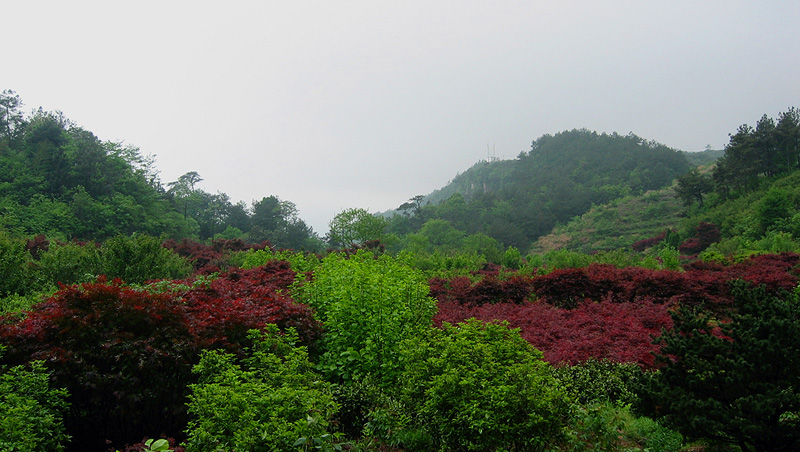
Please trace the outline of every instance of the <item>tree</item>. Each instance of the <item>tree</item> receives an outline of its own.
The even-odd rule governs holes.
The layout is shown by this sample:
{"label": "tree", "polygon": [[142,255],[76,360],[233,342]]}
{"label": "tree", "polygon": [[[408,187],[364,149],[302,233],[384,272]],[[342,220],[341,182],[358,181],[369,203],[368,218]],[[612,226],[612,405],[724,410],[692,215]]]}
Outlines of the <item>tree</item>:
{"label": "tree", "polygon": [[800,112],[795,108],[791,108],[780,115],[775,131],[779,155],[780,155],[781,165],[785,164],[785,171],[791,171],[799,165],[798,159],[800,156]]}
{"label": "tree", "polygon": [[417,195],[409,199],[409,201],[399,206],[397,210],[409,214],[407,215],[415,216],[420,215],[425,197],[424,195]]}
{"label": "tree", "polygon": [[15,139],[20,129],[24,123],[23,115],[19,110],[22,105],[20,98],[14,91],[8,90],[4,90],[0,95],[0,138],[5,138],[9,143]]}
{"label": "tree", "polygon": [[195,185],[203,180],[198,173],[194,171],[190,171],[179,177],[177,181],[174,181],[167,184],[169,188],[168,192],[182,205],[183,214],[186,219],[189,215],[189,206],[191,202],[192,195],[196,193]]}
{"label": "tree", "polygon": [[714,186],[711,177],[707,174],[701,173],[695,168],[677,179],[676,196],[682,200],[685,206],[689,206],[695,201],[702,205],[704,195],[713,191]]}
{"label": "tree", "polygon": [[311,227],[299,218],[296,205],[289,201],[284,201],[276,196],[263,197],[260,201],[252,203],[251,229],[249,236],[251,241],[258,242],[269,240],[275,247],[299,250],[317,251],[325,247]]}
{"label": "tree", "polygon": [[709,312],[698,308],[682,307],[673,313],[674,328],[662,334],[659,341],[663,346],[656,360],[663,366],[647,387],[645,399],[651,410],[686,436],[710,439],[739,446],[743,452],[758,452],[798,450],[800,442],[800,320],[797,316],[800,300],[797,293],[778,296],[769,295],[763,287],[754,289],[747,283],[741,281],[733,285],[734,303],[726,318],[718,319]]}
{"label": "tree", "polygon": [[370,214],[367,210],[360,208],[350,208],[336,214],[329,224],[330,230],[328,234],[327,241],[331,247],[340,247],[352,245],[359,245],[369,241],[382,239],[385,233],[388,221],[383,218]]}

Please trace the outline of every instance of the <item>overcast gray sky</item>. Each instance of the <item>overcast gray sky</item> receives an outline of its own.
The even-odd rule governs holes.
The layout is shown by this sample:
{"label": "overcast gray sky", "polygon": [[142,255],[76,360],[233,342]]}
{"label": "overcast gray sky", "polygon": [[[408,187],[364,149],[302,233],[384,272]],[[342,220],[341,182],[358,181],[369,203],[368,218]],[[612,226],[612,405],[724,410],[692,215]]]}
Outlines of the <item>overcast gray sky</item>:
{"label": "overcast gray sky", "polygon": [[800,101],[800,0],[476,1],[472,0],[336,1],[42,1],[6,1],[3,6],[0,89],[13,89],[23,98],[25,112],[38,107],[61,112],[103,140],[124,141],[154,156],[164,184],[191,170],[200,173],[205,191],[227,193],[233,200],[250,202],[272,194],[296,204],[301,217],[323,235],[334,213],[350,207],[362,207],[374,212],[395,208],[412,196],[431,192],[487,155],[487,145],[493,146],[498,157],[514,158],[542,134],[577,128],[638,135],[682,150],[721,148],[740,124],[754,124],[764,113],[774,117]]}

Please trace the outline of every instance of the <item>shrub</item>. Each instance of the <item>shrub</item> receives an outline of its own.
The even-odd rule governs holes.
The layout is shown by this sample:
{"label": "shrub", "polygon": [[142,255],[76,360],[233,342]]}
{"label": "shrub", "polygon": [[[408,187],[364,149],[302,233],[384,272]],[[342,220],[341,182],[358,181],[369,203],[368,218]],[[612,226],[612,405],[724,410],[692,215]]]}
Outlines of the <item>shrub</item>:
{"label": "shrub", "polygon": [[243,240],[235,238],[231,239],[217,238],[209,245],[183,238],[180,242],[170,239],[166,240],[162,245],[166,248],[172,250],[189,261],[196,272],[202,274],[210,274],[215,272],[224,271],[237,266],[232,262],[238,258],[232,256],[251,250],[260,250],[267,249],[267,241],[260,244],[246,244]]}
{"label": "shrub", "polygon": [[44,280],[54,285],[61,284],[67,285],[94,281],[101,272],[101,263],[98,247],[93,244],[82,244],[75,242],[53,245],[46,251],[42,253],[37,265]]}
{"label": "shrub", "polygon": [[6,361],[17,364],[36,359],[45,360],[57,384],[67,388],[72,396],[72,409],[65,420],[68,431],[82,447],[100,450],[108,439],[117,446],[137,441],[146,435],[163,433],[175,435],[183,430],[187,421],[185,404],[189,383],[193,382],[192,365],[198,362],[201,349],[222,347],[236,353],[249,343],[247,330],[262,328],[269,322],[283,327],[304,327],[302,339],[311,343],[319,336],[320,326],[313,318],[310,309],[277,292],[288,283],[284,273],[292,273],[288,268],[261,268],[226,274],[207,284],[202,284],[185,292],[156,293],[124,287],[118,282],[107,284],[103,282],[63,288],[51,298],[33,308],[24,319],[5,317],[0,322],[0,340],[9,346]]}
{"label": "shrub", "polygon": [[560,365],[555,368],[554,375],[575,398],[580,404],[589,405],[595,403],[612,403],[620,407],[635,402],[636,398],[635,388],[640,379],[642,372],[639,366],[633,363],[619,363],[604,359],[591,358],[574,365]]}
{"label": "shrub", "polygon": [[504,267],[512,269],[519,269],[522,265],[522,256],[520,252],[517,248],[513,247],[508,247],[506,251],[504,252],[501,263]]}
{"label": "shrub", "polygon": [[361,251],[347,258],[338,252],[327,256],[314,273],[313,279],[299,290],[297,297],[315,308],[319,317],[324,322],[325,332],[321,342],[322,353],[319,359],[319,369],[327,376],[338,381],[347,381],[373,375],[379,378],[382,385],[393,385],[400,370],[399,357],[399,345],[402,340],[420,334],[430,326],[435,312],[435,301],[427,296],[429,288],[419,272],[386,255],[375,258],[369,251]]}
{"label": "shrub", "polygon": [[297,330],[303,345],[313,348],[322,331],[322,325],[313,318],[314,313],[308,306],[296,302],[286,294],[295,280],[294,273],[286,261],[274,261],[264,266],[245,270],[239,269],[225,273],[212,280],[206,285],[201,285],[183,295],[187,304],[193,334],[202,339],[206,347],[223,347],[234,349],[240,344],[248,342],[247,336],[249,329],[258,329],[267,324],[276,324],[282,329],[293,328]]}
{"label": "shrub", "polygon": [[0,298],[8,296],[12,294],[24,294],[28,288],[27,286],[29,253],[25,250],[25,242],[11,237],[3,231],[0,231],[0,276]]}
{"label": "shrub", "polygon": [[190,380],[191,362],[199,351],[188,330],[184,306],[167,295],[156,295],[124,288],[118,285],[88,284],[79,287],[66,287],[44,303],[38,305],[21,321],[3,325],[0,334],[3,342],[9,345],[7,353],[10,362],[20,363],[33,359],[45,360],[57,385],[67,388],[71,396],[72,408],[65,420],[68,431],[78,444],[99,449],[107,438],[120,445],[160,429],[180,429],[184,421],[185,386]]}
{"label": "shrub", "polygon": [[143,234],[134,234],[129,237],[119,235],[104,242],[100,250],[101,266],[101,273],[111,278],[119,278],[130,284],[140,284],[152,279],[176,279],[186,277],[192,269],[186,260],[168,249],[162,247],[160,239]]}
{"label": "shrub", "polygon": [[652,353],[658,347],[652,343],[652,336],[660,334],[662,329],[671,327],[668,305],[654,303],[648,300],[643,300],[637,303],[585,302],[572,309],[559,308],[540,302],[533,302],[520,305],[508,303],[489,304],[472,308],[450,303],[440,303],[436,322],[460,322],[470,318],[476,318],[488,322],[496,320],[507,321],[513,328],[519,328],[522,337],[544,353],[545,360],[554,364],[563,363],[574,364],[593,358],[609,360],[622,363],[633,362],[644,368],[652,367],[654,361]]}
{"label": "shrub", "polygon": [[416,407],[416,420],[419,426],[427,430],[436,445],[442,450],[492,451],[509,449],[530,451],[541,450],[559,438],[568,417],[569,400],[552,375],[550,366],[542,360],[542,354],[520,337],[518,330],[511,330],[505,325],[471,320],[458,325],[443,324],[441,329],[430,329],[427,334],[404,341],[402,356],[405,368],[399,381],[403,400],[407,406]]}
{"label": "shrub", "polygon": [[296,346],[297,335],[291,330],[282,335],[276,326],[271,325],[262,332],[250,333],[254,345],[248,349],[243,365],[236,363],[235,355],[216,350],[204,352],[199,363],[193,370],[199,375],[199,382],[191,385],[188,410],[192,417],[187,430],[187,448],[199,452],[214,452],[220,450],[233,450],[245,452],[285,451],[308,443],[311,438],[332,438],[327,432],[329,421],[338,408],[333,400],[332,387],[314,372],[305,348]]}
{"label": "shrub", "polygon": [[675,327],[661,337],[663,347],[657,359],[663,366],[646,387],[644,407],[687,436],[705,438],[737,445],[746,451],[797,450],[800,445],[800,423],[797,414],[800,409],[800,358],[800,322],[796,316],[800,303],[797,294],[772,295],[763,288],[752,289],[748,283],[740,282],[734,286],[735,303],[722,318],[701,309],[684,307],[673,313]]}
{"label": "shrub", "polygon": [[33,452],[48,451],[63,451],[69,437],[65,432],[62,415],[68,406],[66,401],[67,393],[65,389],[55,389],[50,386],[48,373],[41,361],[34,361],[28,366],[15,366],[0,374],[0,450],[5,451]]}

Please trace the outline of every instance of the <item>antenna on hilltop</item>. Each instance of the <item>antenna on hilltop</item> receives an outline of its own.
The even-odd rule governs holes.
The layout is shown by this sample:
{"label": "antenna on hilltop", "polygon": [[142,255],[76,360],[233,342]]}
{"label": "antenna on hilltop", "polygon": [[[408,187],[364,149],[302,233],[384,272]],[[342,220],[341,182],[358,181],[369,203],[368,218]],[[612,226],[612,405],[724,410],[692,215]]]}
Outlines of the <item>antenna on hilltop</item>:
{"label": "antenna on hilltop", "polygon": [[487,159],[489,162],[493,162],[498,160],[496,156],[495,150],[495,146],[496,145],[492,144],[491,149],[487,143],[487,152],[488,156]]}

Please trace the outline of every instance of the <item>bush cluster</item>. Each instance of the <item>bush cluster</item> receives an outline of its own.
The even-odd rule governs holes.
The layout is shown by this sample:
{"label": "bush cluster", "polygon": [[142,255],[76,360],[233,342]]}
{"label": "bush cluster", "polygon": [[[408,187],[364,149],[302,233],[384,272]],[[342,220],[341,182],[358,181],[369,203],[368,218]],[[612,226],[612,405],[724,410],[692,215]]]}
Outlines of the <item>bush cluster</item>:
{"label": "bush cluster", "polygon": [[102,279],[96,283],[65,287],[23,316],[11,315],[4,317],[0,326],[0,340],[9,347],[3,362],[18,364],[34,359],[44,360],[52,371],[54,383],[69,390],[72,406],[65,418],[66,425],[75,442],[99,450],[107,440],[119,445],[138,440],[146,435],[161,432],[179,436],[187,422],[186,408],[187,386],[195,380],[190,368],[198,361],[202,349],[223,347],[235,353],[250,343],[246,332],[274,323],[285,329],[294,327],[303,332],[302,340],[309,344],[317,339],[321,328],[310,309],[279,293],[291,280],[292,272],[286,267],[274,269],[257,269],[229,273],[208,284],[177,293],[159,293],[126,287],[118,281],[109,282]]}

